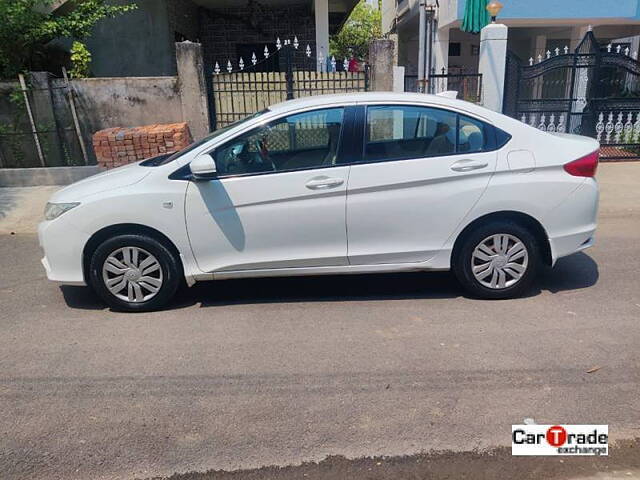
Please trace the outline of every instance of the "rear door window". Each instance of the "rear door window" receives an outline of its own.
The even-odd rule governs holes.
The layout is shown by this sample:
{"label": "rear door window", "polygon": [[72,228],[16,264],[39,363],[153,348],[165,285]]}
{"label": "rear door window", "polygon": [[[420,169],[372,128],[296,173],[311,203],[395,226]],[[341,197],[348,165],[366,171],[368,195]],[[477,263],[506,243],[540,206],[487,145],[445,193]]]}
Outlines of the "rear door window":
{"label": "rear door window", "polygon": [[426,107],[394,105],[370,106],[367,109],[365,134],[364,161],[372,162],[443,156],[458,153],[471,153],[491,150],[494,142],[491,136],[493,128],[481,121],[448,110]]}

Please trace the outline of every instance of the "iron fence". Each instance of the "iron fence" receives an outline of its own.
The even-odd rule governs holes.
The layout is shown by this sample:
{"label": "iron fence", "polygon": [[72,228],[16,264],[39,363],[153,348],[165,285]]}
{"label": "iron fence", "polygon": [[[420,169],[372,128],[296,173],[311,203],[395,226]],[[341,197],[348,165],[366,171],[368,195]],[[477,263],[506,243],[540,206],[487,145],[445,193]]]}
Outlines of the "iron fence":
{"label": "iron fence", "polygon": [[[437,74],[434,69],[428,76],[426,87],[427,93],[436,94],[446,91],[457,91],[457,98],[476,103],[480,103],[482,92],[482,74],[474,72],[466,72],[465,69],[451,69],[448,71],[444,68]],[[405,75],[405,92],[419,92],[418,75]]]}
{"label": "iron fence", "polygon": [[440,73],[433,72],[428,76],[430,93],[436,94],[446,91],[458,91],[457,98],[474,103],[480,103],[482,92],[482,74],[475,72],[468,73],[463,69],[457,69],[448,71],[443,68]]}
{"label": "iron fence", "polygon": [[291,99],[315,95],[367,91],[369,87],[368,65],[355,65],[353,60],[345,59],[339,61],[332,57],[327,59],[315,57],[309,44],[304,48],[295,40],[282,43],[278,40],[270,51],[268,45],[259,55],[254,51],[248,59],[240,56],[233,61],[229,60],[223,63],[217,62],[208,69],[207,76],[209,81],[211,120],[213,129],[223,127],[274,104]]}

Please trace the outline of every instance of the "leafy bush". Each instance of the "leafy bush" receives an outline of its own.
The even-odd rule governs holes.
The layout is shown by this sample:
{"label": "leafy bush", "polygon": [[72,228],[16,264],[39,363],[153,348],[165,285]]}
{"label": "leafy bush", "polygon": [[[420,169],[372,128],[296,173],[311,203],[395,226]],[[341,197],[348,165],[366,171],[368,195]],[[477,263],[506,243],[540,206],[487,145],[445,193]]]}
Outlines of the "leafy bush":
{"label": "leafy bush", "polygon": [[51,12],[54,0],[0,0],[0,78],[13,78],[21,71],[36,70],[46,63],[48,43],[57,38],[68,38],[80,41],[90,36],[93,27],[103,18],[111,18],[136,8],[135,4],[120,5],[116,6],[107,4],[107,0],[68,0],[72,7],[59,14]]}
{"label": "leafy bush", "polygon": [[72,78],[84,78],[88,77],[90,72],[91,54],[88,50],[85,44],[74,40],[71,50],[71,57],[72,67],[69,73]]}

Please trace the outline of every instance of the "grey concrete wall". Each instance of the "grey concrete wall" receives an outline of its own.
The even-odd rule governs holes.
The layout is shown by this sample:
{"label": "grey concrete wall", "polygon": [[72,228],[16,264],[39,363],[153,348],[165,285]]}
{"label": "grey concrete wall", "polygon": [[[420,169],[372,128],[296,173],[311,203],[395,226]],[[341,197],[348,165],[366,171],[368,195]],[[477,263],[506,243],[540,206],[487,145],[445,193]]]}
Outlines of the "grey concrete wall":
{"label": "grey concrete wall", "polygon": [[205,80],[203,66],[202,48],[200,44],[189,42],[176,43],[176,53],[178,73],[178,84],[183,118],[187,121],[194,140],[198,140],[209,134],[209,112],[207,94],[207,86]]}
{"label": "grey concrete wall", "polygon": [[39,168],[18,168],[0,169],[0,188],[13,187],[23,187],[47,185],[68,185],[101,172],[102,168],[96,165],[90,166],[55,167]]}
{"label": "grey concrete wall", "polygon": [[[173,46],[174,41],[173,32],[169,28],[167,5],[166,0],[136,0],[137,9],[112,19],[104,19],[97,24],[92,35],[86,42],[89,50],[92,54],[91,72],[96,77],[145,76],[176,75],[176,67]],[[109,0],[113,4],[123,4],[132,2],[125,0]]]}
{"label": "grey concrete wall", "polygon": [[[26,110],[21,102],[21,97],[18,103],[11,101],[11,94],[21,87],[18,82],[0,82],[0,168],[11,166],[27,167],[39,165],[35,144],[30,133],[31,129]],[[15,135],[19,132],[28,132],[21,135]]]}
{"label": "grey concrete wall", "polygon": [[[183,121],[181,101],[176,77],[141,77],[125,78],[97,78],[72,80],[71,83],[75,93],[76,106],[83,135],[86,145],[91,145],[91,137],[96,131],[112,127],[130,127],[160,123],[174,123]],[[54,89],[53,97],[57,115],[61,115],[64,123],[71,122],[69,110],[64,90]],[[51,82],[53,87],[62,85],[61,79]],[[95,163],[95,156],[89,147],[91,160]]]}

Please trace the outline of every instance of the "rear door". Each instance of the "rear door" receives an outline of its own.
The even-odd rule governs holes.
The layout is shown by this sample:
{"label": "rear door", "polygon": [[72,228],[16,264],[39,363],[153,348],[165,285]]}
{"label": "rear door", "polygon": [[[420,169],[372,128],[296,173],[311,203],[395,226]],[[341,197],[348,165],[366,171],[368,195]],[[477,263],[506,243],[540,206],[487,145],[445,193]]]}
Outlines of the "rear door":
{"label": "rear door", "polygon": [[446,240],[480,197],[496,167],[495,132],[492,127],[479,120],[444,109],[409,105],[369,105],[361,115],[363,144],[362,160],[351,167],[347,196],[348,254],[350,264],[374,264],[420,262],[427,261],[439,251]]}

